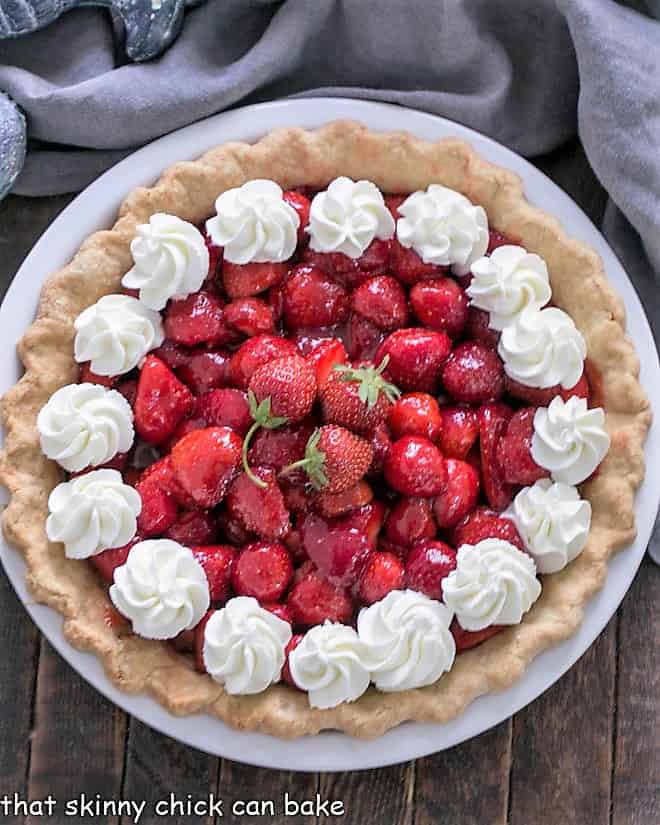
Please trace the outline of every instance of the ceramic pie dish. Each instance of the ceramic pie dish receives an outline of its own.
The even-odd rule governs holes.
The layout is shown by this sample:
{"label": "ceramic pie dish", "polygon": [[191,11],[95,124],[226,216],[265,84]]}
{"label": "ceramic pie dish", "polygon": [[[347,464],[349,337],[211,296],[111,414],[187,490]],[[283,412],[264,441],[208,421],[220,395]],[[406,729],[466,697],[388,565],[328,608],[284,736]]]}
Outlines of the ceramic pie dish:
{"label": "ceramic pie dish", "polygon": [[[314,133],[292,130],[272,134],[253,147],[221,147],[197,162],[177,164],[155,187],[131,193],[113,230],[91,237],[66,269],[47,283],[37,323],[25,338],[21,351],[28,374],[4,402],[8,421],[8,451],[2,468],[14,495],[5,519],[13,538],[28,549],[29,581],[37,598],[64,612],[66,638],[101,655],[110,677],[124,689],[150,692],[175,714],[209,710],[231,724],[286,735],[312,734],[323,728],[338,728],[360,736],[374,736],[406,719],[443,721],[458,715],[475,696],[513,684],[538,651],[569,636],[578,625],[585,602],[603,584],[609,556],[634,536],[633,494],[643,475],[641,448],[650,418],[646,398],[637,381],[637,360],[624,333],[621,304],[608,286],[597,255],[564,235],[555,220],[526,204],[517,177],[480,159],[465,143],[450,140],[431,145],[404,134],[375,134],[356,124],[341,122]],[[213,205],[220,192],[239,190],[248,180],[273,180],[286,190],[303,187],[311,197],[331,190],[335,179],[368,180],[381,193],[402,195],[394,209],[399,215],[383,229],[383,241],[404,242],[401,221],[406,215],[406,199],[413,193],[430,194],[429,184],[440,184],[485,210],[489,226],[505,237],[502,249],[521,246],[547,263],[553,307],[569,315],[587,346],[591,397],[604,407],[611,444],[578,478],[544,467],[538,478],[554,473],[553,483],[575,481],[592,511],[589,539],[579,556],[561,571],[543,575],[543,593],[528,613],[494,637],[451,659],[449,672],[425,687],[370,690],[329,707],[314,707],[306,694],[277,684],[250,696],[234,695],[206,675],[195,673],[188,658],[166,644],[119,631],[107,622],[107,592],[89,563],[65,558],[61,545],[47,544],[43,519],[32,519],[33,507],[44,502],[59,477],[55,464],[43,457],[44,441],[35,448],[35,427],[24,411],[43,409],[55,389],[78,380],[78,366],[73,356],[73,322],[104,295],[120,292],[120,282],[132,265],[130,246],[138,226],[147,226],[154,213],[164,213],[199,225],[213,214]],[[484,407],[506,399],[515,406],[529,407],[529,396],[463,396],[445,368],[442,384],[454,401]],[[439,267],[420,280],[429,283],[466,275],[456,270],[466,261],[423,262]],[[409,489],[385,475],[397,495],[442,495],[440,490]],[[508,379],[514,380],[512,347],[497,345]],[[501,502],[490,488],[480,503],[503,510],[514,498]],[[492,244],[475,252],[475,272],[478,260],[497,258]],[[540,567],[545,564],[528,544],[519,555]],[[414,381],[403,390],[440,391],[440,379],[430,387]],[[454,361],[462,338],[477,340],[460,332],[450,339]],[[284,306],[289,332],[299,332],[305,324],[289,322],[293,313]],[[475,633],[496,622],[478,628],[463,611],[464,629]],[[312,622],[298,616],[295,629],[310,633]],[[413,281],[410,298],[418,324],[423,312],[415,300]],[[423,592],[406,570],[407,592]],[[365,608],[377,599],[358,595],[355,608]],[[406,383],[393,364],[387,368],[388,377]],[[461,605],[445,594],[444,599],[460,618]],[[488,474],[482,450],[482,487],[489,487]],[[383,268],[401,277],[401,265],[388,262]],[[457,527],[444,521],[433,506],[441,531]],[[589,483],[582,485],[606,452],[605,460]],[[348,343],[353,362],[364,358]],[[576,374],[565,382],[569,390],[583,373]],[[546,311],[547,295],[533,311]],[[136,409],[136,429],[146,434]],[[353,295],[367,278],[349,286]],[[453,455],[440,440],[445,460]],[[244,585],[233,582],[235,599]],[[526,486],[514,477],[515,492]],[[475,307],[476,291],[466,288]],[[165,331],[175,326],[165,315]],[[162,339],[149,348],[158,354]],[[317,243],[316,255],[329,254]],[[314,247],[313,218],[308,223]],[[338,422],[325,416],[324,427]],[[282,538],[262,533],[260,539]],[[125,374],[135,365],[123,364]]]}

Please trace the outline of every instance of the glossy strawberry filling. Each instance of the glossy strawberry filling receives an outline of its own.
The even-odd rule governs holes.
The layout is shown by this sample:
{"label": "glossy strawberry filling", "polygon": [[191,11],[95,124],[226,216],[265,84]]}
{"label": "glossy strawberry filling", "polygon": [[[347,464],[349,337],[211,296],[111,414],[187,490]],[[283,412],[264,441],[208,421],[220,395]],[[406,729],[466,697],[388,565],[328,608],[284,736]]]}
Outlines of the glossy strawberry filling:
{"label": "glossy strawberry filling", "polygon": [[[573,390],[528,388],[506,377],[496,349],[498,333],[488,327],[488,314],[468,305],[468,277],[454,278],[448,268],[428,264],[396,240],[375,240],[359,259],[312,251],[302,230],[295,253],[287,263],[232,264],[206,237],[211,262],[202,290],[181,300],[171,300],[162,312],[166,339],[131,375],[99,379],[83,363],[79,379],[117,387],[132,405],[137,441],[130,454],[112,463],[139,492],[143,502],[136,539],[167,536],[191,548],[208,576],[213,610],[235,595],[249,595],[293,626],[292,650],[308,628],[328,620],[351,624],[361,607],[383,599],[391,590],[410,588],[441,599],[443,579],[455,568],[457,547],[493,536],[524,548],[513,522],[500,516],[521,487],[549,474],[533,461],[530,445],[534,410],[559,394],[589,397],[588,369]],[[101,552],[92,561],[106,583],[126,559],[129,546]],[[452,628],[459,652],[482,642],[500,628],[470,634],[454,621]],[[201,637],[208,614],[193,633],[175,641],[178,650],[195,651],[201,668]],[[284,193],[305,226],[309,215],[309,192]],[[513,240],[491,230],[489,252]],[[391,194],[385,201],[394,214],[404,197]],[[109,622],[127,631],[113,613]]]}

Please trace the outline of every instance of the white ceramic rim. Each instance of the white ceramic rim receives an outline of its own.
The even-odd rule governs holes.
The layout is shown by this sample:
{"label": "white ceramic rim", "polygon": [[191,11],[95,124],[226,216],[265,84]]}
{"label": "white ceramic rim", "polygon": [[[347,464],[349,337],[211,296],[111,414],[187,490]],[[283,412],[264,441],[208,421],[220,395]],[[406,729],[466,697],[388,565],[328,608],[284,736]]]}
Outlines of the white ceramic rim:
{"label": "white ceramic rim", "polygon": [[[357,118],[376,131],[404,128],[422,138],[435,140],[449,135],[467,139],[486,158],[521,175],[529,201],[556,216],[573,236],[593,246],[603,258],[608,276],[624,300],[628,315],[628,326],[641,360],[641,379],[656,409],[660,408],[660,364],[650,328],[636,292],[616,257],[593,223],[563,191],[527,161],[483,135],[439,117],[393,105],[345,99],[321,98],[315,99],[289,99],[245,107],[201,121],[159,139],[126,158],[89,186],[62,212],[41,237],[20,268],[0,308],[0,340],[3,352],[14,352],[16,343],[33,318],[41,285],[51,272],[66,264],[88,234],[111,225],[121,200],[135,186],[151,185],[165,168],[176,161],[195,158],[217,144],[236,140],[253,141],[275,128],[295,125],[313,129],[338,118]],[[651,458],[660,454],[660,435],[657,424],[651,428],[646,446],[647,476],[636,501],[638,532],[636,540],[612,560],[604,589],[587,605],[583,623],[571,639],[537,657],[516,685],[501,693],[485,695],[474,702],[460,717],[446,724],[405,723],[375,740],[361,740],[336,732],[284,741],[264,734],[237,731],[204,713],[184,718],[173,717],[149,696],[122,693],[107,679],[97,656],[76,650],[63,638],[61,616],[49,608],[35,603],[26,589],[24,560],[2,540],[0,544],[2,561],[15,590],[37,626],[68,663],[112,702],[148,725],[184,743],[211,754],[258,766],[301,771],[342,771],[380,767],[421,757],[453,746],[483,732],[517,712],[551,686],[590,646],[615,612],[634,578],[651,535],[660,496],[660,462]],[[6,357],[0,364],[0,394],[4,392],[20,378],[21,370],[17,357]]]}

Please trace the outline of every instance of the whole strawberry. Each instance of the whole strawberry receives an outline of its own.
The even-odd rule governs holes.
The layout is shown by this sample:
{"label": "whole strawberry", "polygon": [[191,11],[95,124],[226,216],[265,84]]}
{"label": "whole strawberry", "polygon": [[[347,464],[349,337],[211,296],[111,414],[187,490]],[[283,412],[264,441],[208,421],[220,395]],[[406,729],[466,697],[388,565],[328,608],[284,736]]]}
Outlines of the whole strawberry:
{"label": "whole strawberry", "polygon": [[249,383],[249,390],[259,403],[270,397],[271,415],[287,418],[289,423],[295,423],[303,420],[312,409],[317,391],[315,372],[312,366],[301,356],[291,356],[276,359],[256,370]]}
{"label": "whole strawberry", "polygon": [[336,365],[321,390],[320,397],[324,420],[363,434],[371,433],[387,416],[391,405],[401,394],[397,387],[383,378],[382,374],[387,366],[389,359],[387,355],[377,368],[372,366],[354,367]]}
{"label": "whole strawberry", "polygon": [[371,444],[343,427],[332,425],[326,425],[314,431],[307,443],[304,458],[286,467],[281,474],[285,475],[300,468],[306,472],[313,487],[328,493],[340,493],[354,486],[367,472],[373,457],[373,449]]}
{"label": "whole strawberry", "polygon": [[248,403],[253,422],[247,432],[243,442],[242,455],[243,467],[248,478],[257,486],[265,489],[266,483],[251,471],[248,460],[248,448],[253,437],[259,428],[276,429],[286,424],[302,421],[310,412],[315,401],[317,390],[315,370],[304,358],[296,355],[278,358],[257,369],[250,379],[248,393]]}

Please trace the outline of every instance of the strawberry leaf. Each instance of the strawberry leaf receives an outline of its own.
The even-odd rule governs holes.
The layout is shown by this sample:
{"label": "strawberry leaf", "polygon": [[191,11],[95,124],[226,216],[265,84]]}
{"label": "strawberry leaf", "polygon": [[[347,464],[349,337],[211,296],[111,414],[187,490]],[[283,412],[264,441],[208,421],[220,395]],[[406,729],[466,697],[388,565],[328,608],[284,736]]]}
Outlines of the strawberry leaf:
{"label": "strawberry leaf", "polygon": [[358,398],[366,405],[368,409],[372,409],[378,402],[381,391],[389,401],[393,402],[401,396],[401,391],[393,384],[381,376],[390,360],[387,354],[378,367],[354,367],[341,364],[336,365],[332,368],[341,374],[341,381],[359,383],[358,392]]}

